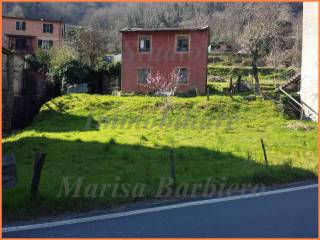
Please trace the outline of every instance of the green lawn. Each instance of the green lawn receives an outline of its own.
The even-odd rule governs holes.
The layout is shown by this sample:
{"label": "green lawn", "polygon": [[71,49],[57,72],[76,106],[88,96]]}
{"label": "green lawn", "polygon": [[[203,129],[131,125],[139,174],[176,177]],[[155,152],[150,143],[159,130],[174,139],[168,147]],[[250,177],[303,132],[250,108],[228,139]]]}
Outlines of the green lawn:
{"label": "green lawn", "polygon": [[[205,97],[182,98],[177,96],[171,99],[171,105],[174,109],[173,113],[165,109],[163,99],[156,97],[134,96],[106,96],[79,94],[73,94],[57,98],[45,104],[31,126],[3,140],[3,153],[14,153],[17,159],[18,183],[16,189],[3,190],[3,205],[4,221],[16,218],[31,218],[43,215],[54,215],[65,212],[76,212],[91,209],[108,207],[135,200],[153,198],[161,177],[170,176],[169,159],[169,148],[175,152],[177,183],[202,183],[210,176],[218,182],[223,180],[227,185],[234,183],[256,183],[273,184],[315,178],[317,174],[317,123],[287,120],[272,102],[260,100],[248,101],[239,96],[229,97],[221,95],[212,95],[208,102]],[[143,197],[111,197],[110,190],[102,197],[86,198],[82,188],[80,197],[58,197],[63,177],[68,177],[72,180],[82,176],[84,184],[121,183],[146,183],[146,190]],[[47,153],[40,184],[40,196],[36,199],[31,199],[29,193],[32,176],[34,155],[39,150]],[[270,167],[265,167],[260,142],[260,138],[264,138]],[[127,119],[132,123],[131,127],[124,123]],[[164,123],[163,116],[167,111],[168,115]],[[110,120],[117,120],[118,124],[111,124]],[[140,126],[133,122],[143,122]]]}

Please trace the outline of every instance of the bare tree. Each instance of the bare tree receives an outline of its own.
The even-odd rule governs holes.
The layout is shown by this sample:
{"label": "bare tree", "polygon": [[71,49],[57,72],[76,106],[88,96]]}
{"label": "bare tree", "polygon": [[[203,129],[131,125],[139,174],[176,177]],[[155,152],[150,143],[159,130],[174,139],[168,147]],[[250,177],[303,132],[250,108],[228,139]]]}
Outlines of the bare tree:
{"label": "bare tree", "polygon": [[272,3],[256,4],[258,3],[249,3],[243,10],[243,17],[242,21],[244,24],[243,31],[239,39],[241,46],[250,54],[251,58],[252,73],[255,81],[255,88],[256,94],[261,95],[260,83],[258,73],[258,67],[257,63],[259,58],[268,54],[270,50],[270,47],[277,38],[279,18],[283,19],[282,12],[281,5]]}
{"label": "bare tree", "polygon": [[88,62],[91,67],[95,66],[98,57],[101,56],[107,52],[106,46],[107,36],[102,30],[91,26],[87,27],[83,27],[75,29],[76,33],[73,39],[70,43],[73,48],[78,52],[79,56],[82,61]]}

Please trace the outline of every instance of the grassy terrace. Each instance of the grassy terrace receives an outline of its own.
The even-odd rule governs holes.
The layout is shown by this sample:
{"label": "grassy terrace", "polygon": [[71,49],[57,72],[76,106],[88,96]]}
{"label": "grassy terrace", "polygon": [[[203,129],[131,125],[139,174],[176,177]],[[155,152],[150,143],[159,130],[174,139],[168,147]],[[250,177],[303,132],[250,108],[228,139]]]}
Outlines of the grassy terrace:
{"label": "grassy terrace", "polygon": [[[17,159],[18,175],[18,183],[17,188],[3,191],[3,205],[4,221],[15,218],[32,218],[40,215],[54,215],[68,211],[75,212],[104,207],[108,207],[135,200],[131,198],[112,198],[109,191],[103,197],[86,198],[82,188],[80,198],[57,197],[63,177],[73,179],[83,177],[83,184],[98,183],[146,183],[146,190],[142,199],[152,198],[158,187],[160,177],[169,176],[169,149],[173,149],[175,154],[177,179],[178,183],[202,183],[209,177],[228,184],[237,183],[258,183],[273,184],[315,178],[317,173],[317,123],[288,120],[276,107],[272,102],[263,100],[247,101],[238,95],[232,98],[221,95],[212,95],[208,102],[205,97],[182,98],[173,97],[171,103],[175,112],[168,111],[167,121],[163,122],[163,117],[166,112],[162,99],[157,97],[133,96],[104,96],[80,94],[73,94],[54,99],[43,106],[40,113],[31,126],[3,140],[3,153],[14,153]],[[31,200],[29,192],[33,168],[34,154],[38,151],[45,151],[47,155],[42,173],[39,198]],[[135,125],[108,124],[113,119],[122,119],[134,121],[139,118],[144,123],[139,126]],[[261,137],[265,141],[270,167],[265,169],[260,142]]]}
{"label": "grassy terrace", "polygon": [[[209,63],[208,68],[208,73],[209,75],[218,76],[228,77],[232,76],[236,77],[240,75],[243,77],[247,77],[252,74],[252,67],[246,66],[247,67],[239,66],[217,66]],[[292,68],[283,68],[263,67],[259,67],[259,76],[261,80],[269,80],[274,78],[280,80],[284,81],[287,80],[294,75],[295,75],[296,71]]]}

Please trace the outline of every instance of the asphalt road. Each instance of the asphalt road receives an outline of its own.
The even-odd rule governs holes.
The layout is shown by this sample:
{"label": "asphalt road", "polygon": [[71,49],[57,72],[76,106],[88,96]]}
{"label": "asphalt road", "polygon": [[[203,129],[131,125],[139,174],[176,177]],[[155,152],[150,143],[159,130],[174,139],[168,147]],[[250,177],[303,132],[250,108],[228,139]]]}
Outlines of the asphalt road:
{"label": "asphalt road", "polygon": [[3,233],[3,237],[52,237],[56,238],[61,237],[286,237],[288,238],[299,237],[317,238],[318,234],[318,201],[317,186],[307,189],[299,189],[286,192],[277,193],[256,197],[250,197],[217,202],[201,202],[194,205],[176,205],[170,209],[150,210],[124,215],[103,219],[97,220],[50,227],[36,226],[32,229],[26,230],[13,229]]}

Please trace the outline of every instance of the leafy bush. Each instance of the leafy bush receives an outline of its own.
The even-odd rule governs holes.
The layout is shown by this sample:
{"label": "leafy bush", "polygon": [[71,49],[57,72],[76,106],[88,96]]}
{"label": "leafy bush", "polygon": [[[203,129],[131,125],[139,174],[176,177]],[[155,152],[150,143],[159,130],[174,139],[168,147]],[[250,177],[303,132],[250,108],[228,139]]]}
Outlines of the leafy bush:
{"label": "leafy bush", "polygon": [[120,76],[121,72],[121,63],[119,62],[113,63],[109,63],[105,61],[101,58],[99,58],[96,65],[95,70],[98,73],[107,74],[105,75],[112,76]]}
{"label": "leafy bush", "polygon": [[108,62],[101,58],[98,58],[98,60],[94,70],[96,75],[96,76],[92,85],[92,90],[93,92],[105,94],[106,93],[111,93],[114,87],[118,88],[120,83],[121,71],[121,63],[117,62],[116,63],[110,62]]}
{"label": "leafy bush", "polygon": [[28,56],[27,54],[24,58],[26,62],[31,70],[38,71],[40,69],[41,65],[39,61],[38,60],[35,55],[28,54]]}
{"label": "leafy bush", "polygon": [[65,63],[55,67],[55,68],[51,69],[50,75],[55,81],[60,83],[62,87],[62,88],[67,84],[71,84],[88,83],[92,81],[93,74],[93,70],[86,64],[83,63],[78,60],[75,59],[71,59]]}
{"label": "leafy bush", "polygon": [[71,48],[66,45],[62,45],[60,46],[51,48],[49,52],[50,58],[50,66],[53,68],[58,67],[64,64],[73,59],[77,59],[77,55],[75,51]]}
{"label": "leafy bush", "polygon": [[48,52],[44,50],[40,49],[38,49],[36,53],[32,55],[26,55],[24,59],[25,59],[31,70],[36,71],[38,71],[45,74],[49,71],[50,65],[50,56]]}

